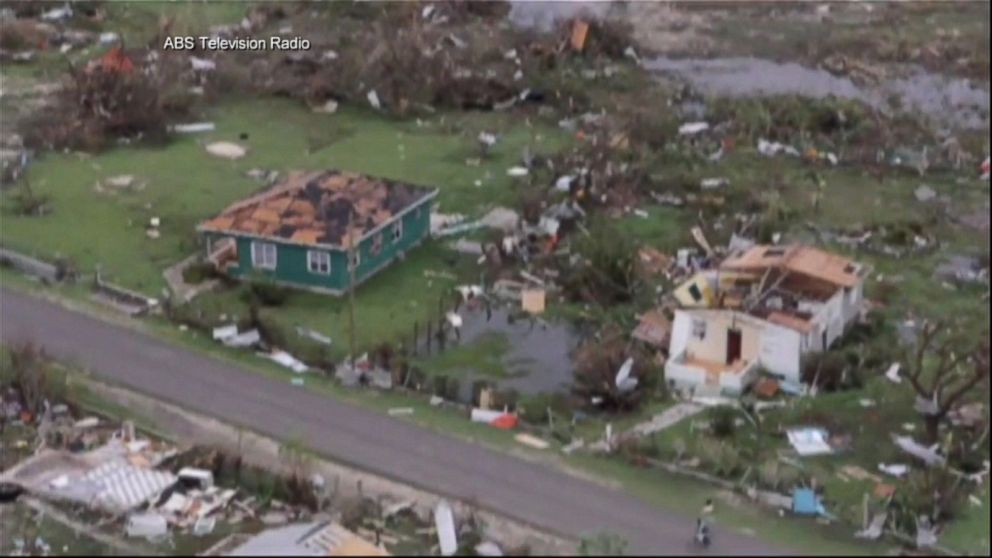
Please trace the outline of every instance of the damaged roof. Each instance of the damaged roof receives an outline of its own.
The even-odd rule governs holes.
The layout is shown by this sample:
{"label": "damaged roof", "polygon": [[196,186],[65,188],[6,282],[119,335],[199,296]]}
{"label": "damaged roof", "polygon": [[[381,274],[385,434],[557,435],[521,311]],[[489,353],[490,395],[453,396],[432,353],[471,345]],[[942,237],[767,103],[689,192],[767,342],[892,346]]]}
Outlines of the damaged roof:
{"label": "damaged roof", "polygon": [[841,287],[853,287],[862,280],[862,267],[854,261],[839,255],[824,251],[817,248],[803,245],[779,246],[757,245],[748,249],[731,254],[721,265],[721,269],[743,271],[762,272],[769,268],[777,268],[819,279]]}
{"label": "damaged roof", "polygon": [[[321,245],[348,248],[351,235],[357,241],[390,222],[401,213],[425,200],[436,196],[438,190],[359,174],[334,170],[289,173],[287,178],[256,195],[232,205],[213,218],[200,224],[198,231],[239,234],[280,239],[298,244]],[[349,230],[352,215],[355,219],[353,230]]]}

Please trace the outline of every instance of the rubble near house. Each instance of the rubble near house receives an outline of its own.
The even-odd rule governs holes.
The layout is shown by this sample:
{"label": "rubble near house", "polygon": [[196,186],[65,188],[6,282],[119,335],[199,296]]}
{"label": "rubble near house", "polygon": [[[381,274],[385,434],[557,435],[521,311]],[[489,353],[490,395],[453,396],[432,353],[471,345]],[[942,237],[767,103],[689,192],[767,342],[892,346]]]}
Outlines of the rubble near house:
{"label": "rubble near house", "polygon": [[113,514],[123,513],[155,500],[161,493],[176,483],[177,477],[168,471],[155,469],[160,463],[176,454],[176,450],[148,440],[137,439],[129,441],[114,437],[104,445],[84,453],[73,453],[69,451],[45,449],[4,473],[2,479],[22,486],[29,492],[46,498],[75,502]]}
{"label": "rubble near house", "polygon": [[699,273],[676,290],[674,295],[686,308],[675,311],[665,379],[681,387],[704,386],[738,394],[756,380],[759,366],[784,381],[783,386],[801,384],[801,360],[804,353],[826,351],[860,316],[863,300],[863,286],[868,269],[848,259],[808,246],[799,245],[781,246],[759,245],[733,252],[715,269]]}
{"label": "rubble near house", "polygon": [[658,349],[667,348],[668,343],[671,332],[671,322],[660,309],[655,309],[647,312],[641,317],[638,325],[631,334],[633,338],[645,343],[654,349]]}

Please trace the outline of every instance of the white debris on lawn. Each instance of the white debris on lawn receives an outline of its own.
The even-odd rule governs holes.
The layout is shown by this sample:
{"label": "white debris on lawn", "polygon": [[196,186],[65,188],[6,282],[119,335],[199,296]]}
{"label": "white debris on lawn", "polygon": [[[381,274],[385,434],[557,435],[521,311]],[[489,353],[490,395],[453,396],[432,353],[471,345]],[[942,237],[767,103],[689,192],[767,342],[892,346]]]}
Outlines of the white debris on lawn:
{"label": "white debris on lawn", "polygon": [[198,123],[178,124],[170,127],[170,130],[177,133],[196,133],[212,131],[216,128],[214,122],[200,122]]}
{"label": "white debris on lawn", "polygon": [[234,160],[239,159],[245,156],[247,152],[247,148],[231,142],[215,142],[206,146],[206,151],[215,156]]}
{"label": "white debris on lawn", "polygon": [[374,89],[367,92],[367,99],[370,105],[376,110],[381,110],[381,103],[378,96],[376,91]]}
{"label": "white debris on lawn", "polygon": [[568,192],[570,189],[572,181],[576,178],[572,175],[566,175],[558,178],[555,183],[555,189],[562,192]]}
{"label": "white debris on lawn", "polygon": [[517,167],[512,167],[508,169],[507,174],[512,177],[522,177],[528,175],[528,169],[520,166],[515,166]]}
{"label": "white debris on lawn", "polygon": [[633,367],[634,361],[632,357],[628,357],[618,371],[615,378],[615,385],[621,393],[632,391],[638,385],[638,378],[630,377]]}
{"label": "white debris on lawn", "polygon": [[160,514],[152,512],[133,514],[127,518],[126,532],[127,536],[133,538],[142,537],[150,539],[166,536],[168,529],[166,519]]}
{"label": "white debris on lawn", "polygon": [[212,71],[216,69],[216,63],[212,60],[200,58],[193,56],[195,57],[190,57],[191,68],[195,71]]}
{"label": "white debris on lawn", "polygon": [[892,363],[885,373],[885,377],[894,383],[901,383],[901,377],[899,374],[900,367],[900,363]]}
{"label": "white debris on lawn", "polygon": [[923,446],[910,437],[892,434],[892,438],[895,444],[907,453],[923,461],[929,466],[942,466],[946,464],[946,457],[936,452],[939,447],[939,443],[928,447]]}
{"label": "white debris on lawn", "polygon": [[454,312],[448,312],[446,316],[447,321],[450,325],[456,329],[460,328],[463,324],[463,320],[461,316]]}
{"label": "white debris on lawn", "polygon": [[441,555],[446,556],[454,555],[457,550],[457,541],[453,513],[449,504],[445,501],[441,501],[437,505],[434,510],[435,527],[437,532]]}
{"label": "white debris on lawn", "polygon": [[797,452],[802,456],[807,456],[833,453],[833,449],[827,441],[828,437],[827,431],[821,428],[799,428],[787,430],[787,436],[790,443]]}
{"label": "white debris on lawn", "polygon": [[218,340],[222,341],[237,335],[237,324],[231,324],[233,325],[222,326],[214,328],[212,332],[212,336],[214,340]]}
{"label": "white debris on lawn", "polygon": [[900,478],[909,472],[909,467],[904,464],[891,464],[879,463],[878,468],[881,471],[895,477]]}
{"label": "white debris on lawn", "polygon": [[232,347],[245,347],[253,345],[261,341],[261,337],[259,332],[257,329],[253,329],[221,340],[226,345]]}
{"label": "white debris on lawn", "polygon": [[678,131],[679,135],[688,136],[696,135],[709,129],[710,125],[706,122],[690,122],[692,123],[687,123],[680,126]]}
{"label": "white debris on lawn", "polygon": [[538,449],[547,449],[549,446],[548,442],[534,436],[524,433],[519,433],[513,438],[519,443]]}
{"label": "white debris on lawn", "polygon": [[307,365],[286,352],[281,350],[275,350],[270,353],[259,353],[259,356],[266,358],[292,370],[296,373],[302,373],[307,371],[308,369]]}
{"label": "white debris on lawn", "polygon": [[726,187],[730,185],[729,179],[725,178],[707,178],[701,180],[700,185],[701,189],[708,190],[712,189],[716,189]]}
{"label": "white debris on lawn", "polygon": [[338,108],[338,102],[332,99],[330,99],[324,103],[313,108],[314,112],[324,113],[328,114],[332,114],[336,112]]}
{"label": "white debris on lawn", "polygon": [[758,150],[762,155],[769,156],[773,156],[783,152],[792,156],[800,156],[799,152],[795,147],[776,142],[771,142],[764,139],[759,139],[758,146]]}

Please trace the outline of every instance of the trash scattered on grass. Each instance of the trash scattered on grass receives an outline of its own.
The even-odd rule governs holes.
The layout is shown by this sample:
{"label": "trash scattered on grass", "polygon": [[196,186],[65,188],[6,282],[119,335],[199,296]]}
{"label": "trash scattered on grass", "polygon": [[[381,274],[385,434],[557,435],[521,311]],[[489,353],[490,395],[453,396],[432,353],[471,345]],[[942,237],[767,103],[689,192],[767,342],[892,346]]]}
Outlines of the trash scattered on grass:
{"label": "trash scattered on grass", "polygon": [[508,176],[515,177],[522,177],[528,175],[528,169],[524,167],[517,166],[515,167],[511,167],[507,172]]}
{"label": "trash scattered on grass", "polygon": [[414,414],[414,409],[411,407],[401,407],[399,408],[392,408],[388,409],[387,413],[391,416],[405,416]]}

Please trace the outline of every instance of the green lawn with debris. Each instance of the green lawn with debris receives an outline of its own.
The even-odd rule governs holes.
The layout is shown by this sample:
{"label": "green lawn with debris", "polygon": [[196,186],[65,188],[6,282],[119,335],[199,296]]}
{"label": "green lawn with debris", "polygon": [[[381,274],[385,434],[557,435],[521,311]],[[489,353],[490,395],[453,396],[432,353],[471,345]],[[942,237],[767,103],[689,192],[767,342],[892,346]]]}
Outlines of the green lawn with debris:
{"label": "green lawn with debris", "polygon": [[[77,153],[48,154],[31,165],[26,176],[37,195],[49,197],[50,214],[38,218],[12,214],[11,190],[5,191],[0,207],[5,212],[0,237],[5,244],[49,258],[57,254],[73,258],[85,272],[100,264],[108,279],[154,296],[165,286],[160,272],[198,249],[194,227],[201,221],[264,186],[244,174],[252,168],[273,169],[283,173],[295,169],[338,168],[440,187],[440,210],[477,214],[490,205],[514,203],[517,190],[505,170],[518,163],[523,146],[531,145],[534,152],[551,152],[562,146],[563,136],[555,129],[528,128],[498,115],[469,114],[437,117],[426,122],[398,121],[380,118],[363,111],[343,109],[335,115],[315,114],[290,101],[267,100],[230,103],[204,116],[217,124],[214,132],[181,136],[165,147],[120,147],[95,156]],[[203,147],[213,141],[237,141],[249,147],[248,156],[236,161],[213,157]],[[483,129],[501,133],[501,140],[491,155],[472,167],[465,161],[477,157],[476,136]],[[121,192],[107,186],[96,188],[100,181],[119,175],[134,175],[135,185]],[[151,217],[161,218],[161,238],[149,239],[144,232]]]}
{"label": "green lawn with debris", "polygon": [[[205,116],[217,124],[214,132],[181,136],[165,147],[121,147],[93,156],[75,153],[48,154],[31,165],[27,177],[36,195],[49,197],[50,214],[29,218],[13,213],[15,190],[7,190],[0,201],[3,216],[0,243],[43,258],[70,257],[87,274],[99,265],[106,279],[157,298],[165,287],[162,271],[200,249],[194,230],[197,223],[265,186],[245,174],[249,169],[273,169],[283,173],[294,169],[339,168],[440,187],[439,210],[478,216],[495,205],[515,205],[519,190],[528,186],[508,176],[506,170],[517,164],[525,145],[535,153],[552,153],[565,144],[567,138],[556,128],[526,126],[500,114],[466,113],[413,121],[390,120],[361,110],[343,109],[334,115],[316,114],[288,100],[230,102]],[[360,287],[356,296],[357,333],[364,349],[374,342],[412,336],[413,322],[436,318],[437,298],[449,290],[455,276],[465,278],[467,260],[436,241],[430,241]],[[285,328],[301,325],[331,335],[338,357],[346,349],[347,325],[345,300],[302,292],[293,294],[287,304],[268,313]],[[194,305],[207,316],[247,315],[237,287],[201,296]],[[248,155],[235,162],[206,154],[204,144],[222,140],[242,143],[250,149]],[[475,137],[484,129],[500,134],[500,142],[488,156],[480,159]],[[100,182],[117,175],[134,175],[134,185],[120,192]],[[161,219],[161,238],[149,239],[144,231],[152,216]]]}

